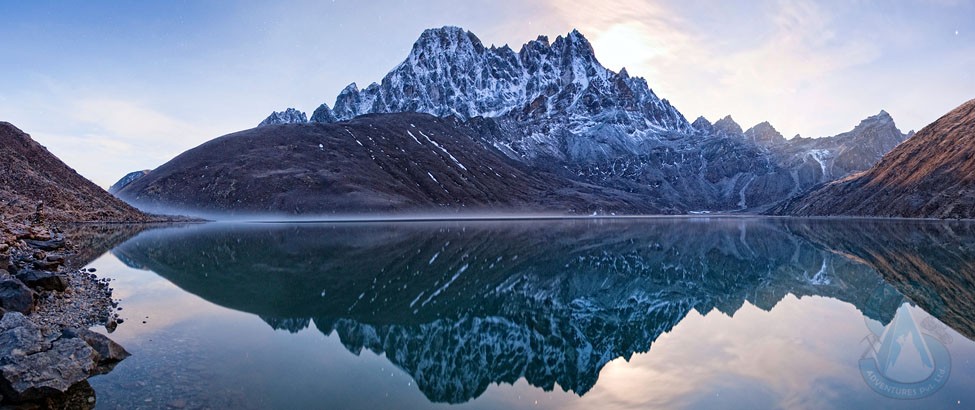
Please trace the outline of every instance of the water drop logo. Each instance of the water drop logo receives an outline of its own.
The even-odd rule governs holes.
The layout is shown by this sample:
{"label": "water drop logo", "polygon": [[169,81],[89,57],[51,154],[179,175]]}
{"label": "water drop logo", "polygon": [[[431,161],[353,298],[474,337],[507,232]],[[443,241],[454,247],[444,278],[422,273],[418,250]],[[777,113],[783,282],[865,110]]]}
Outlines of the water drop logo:
{"label": "water drop logo", "polygon": [[944,343],[932,334],[924,332],[918,324],[908,303],[903,303],[897,310],[893,320],[883,329],[872,329],[866,340],[868,347],[859,361],[859,368],[864,380],[873,390],[882,395],[898,399],[918,399],[929,396],[938,390],[947,382],[951,368],[950,355]]}

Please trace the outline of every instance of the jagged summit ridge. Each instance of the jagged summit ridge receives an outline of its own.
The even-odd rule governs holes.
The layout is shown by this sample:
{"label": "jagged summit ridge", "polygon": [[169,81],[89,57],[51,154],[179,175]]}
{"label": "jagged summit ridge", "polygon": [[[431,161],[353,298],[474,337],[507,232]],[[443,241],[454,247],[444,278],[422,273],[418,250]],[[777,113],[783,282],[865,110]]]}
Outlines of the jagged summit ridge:
{"label": "jagged summit ridge", "polygon": [[596,58],[592,46],[582,34],[575,30],[550,42],[544,35],[525,44],[517,52],[506,46],[486,48],[473,33],[456,27],[445,27],[423,31],[407,58],[377,83],[360,90],[357,85],[351,84],[339,94],[332,112],[340,121],[368,113],[421,112],[441,116],[456,116],[460,118],[513,116],[526,117],[551,117],[561,113],[564,125],[577,131],[583,120],[609,112],[639,131],[692,131],[690,124],[670,103],[657,97],[644,80],[624,72],[616,73],[603,67]]}
{"label": "jagged summit ridge", "polygon": [[692,124],[692,126],[698,133],[709,134],[713,134],[715,130],[713,124],[707,119],[703,116],[699,116]]}
{"label": "jagged summit ridge", "polygon": [[308,121],[305,113],[294,108],[288,108],[284,111],[279,112],[275,111],[259,124],[258,126],[262,126],[280,124],[303,123],[307,123]]}

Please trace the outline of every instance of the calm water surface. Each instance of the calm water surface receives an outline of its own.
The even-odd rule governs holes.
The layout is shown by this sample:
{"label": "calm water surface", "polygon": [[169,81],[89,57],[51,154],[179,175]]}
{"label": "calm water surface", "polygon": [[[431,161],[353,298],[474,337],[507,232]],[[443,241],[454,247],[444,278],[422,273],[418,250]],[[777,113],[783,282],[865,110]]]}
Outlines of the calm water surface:
{"label": "calm water surface", "polygon": [[91,379],[99,408],[309,408],[602,408],[975,408],[975,226],[961,223],[876,221],[798,221],[782,219],[680,219],[306,224],[208,224],[144,231],[88,265],[111,279],[125,320],[111,336],[134,354],[109,374]]}

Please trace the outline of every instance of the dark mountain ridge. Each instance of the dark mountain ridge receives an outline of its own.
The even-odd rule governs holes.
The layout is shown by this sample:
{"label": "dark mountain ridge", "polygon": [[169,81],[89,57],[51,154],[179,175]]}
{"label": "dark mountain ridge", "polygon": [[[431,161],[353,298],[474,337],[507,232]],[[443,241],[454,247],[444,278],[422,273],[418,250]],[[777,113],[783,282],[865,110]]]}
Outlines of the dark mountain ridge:
{"label": "dark mountain ridge", "polygon": [[345,215],[440,212],[542,213],[581,214],[621,212],[640,213],[658,213],[667,211],[630,193],[590,185],[531,170],[478,141],[473,131],[454,120],[415,113],[368,115],[340,123],[267,125],[221,137],[186,152],[122,189],[117,196],[144,209],[174,209],[197,214],[226,214]]}

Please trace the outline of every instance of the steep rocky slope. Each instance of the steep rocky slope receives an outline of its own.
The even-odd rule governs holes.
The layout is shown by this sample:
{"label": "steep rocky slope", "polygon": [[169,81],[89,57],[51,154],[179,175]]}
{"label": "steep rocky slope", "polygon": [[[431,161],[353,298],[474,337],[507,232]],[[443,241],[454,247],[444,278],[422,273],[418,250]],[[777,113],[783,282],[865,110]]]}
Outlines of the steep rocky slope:
{"label": "steep rocky slope", "polygon": [[970,100],[924,128],[884,156],[878,164],[864,172],[824,185],[773,209],[773,213],[789,215],[850,215],[925,218],[975,218],[975,100]]}
{"label": "steep rocky slope", "polygon": [[452,119],[441,119],[426,114],[402,113],[364,116],[351,121],[333,124],[322,123],[267,125],[221,137],[186,152],[125,187],[117,195],[143,209],[158,210],[176,209],[195,214],[235,214],[264,213],[298,215],[331,215],[379,213],[474,212],[536,213],[541,212],[584,214],[599,212],[659,213],[669,211],[629,193],[580,183],[542,172],[532,171],[490,147],[479,143],[473,131]]}
{"label": "steep rocky slope", "polygon": [[147,221],[152,218],[111,195],[73,170],[19,129],[7,122],[0,122],[0,214],[5,219],[13,221],[25,221],[40,209],[43,217],[50,221],[93,221],[112,222],[127,221],[132,222]]}

